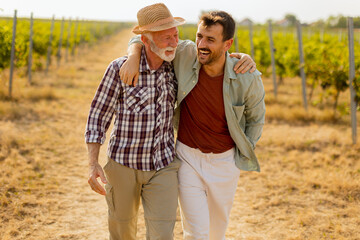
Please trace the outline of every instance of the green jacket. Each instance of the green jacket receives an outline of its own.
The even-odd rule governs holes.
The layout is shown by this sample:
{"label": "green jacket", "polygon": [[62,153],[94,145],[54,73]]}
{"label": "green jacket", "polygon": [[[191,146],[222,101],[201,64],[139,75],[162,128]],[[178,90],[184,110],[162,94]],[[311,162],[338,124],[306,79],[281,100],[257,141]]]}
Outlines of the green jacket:
{"label": "green jacket", "polygon": [[[224,70],[223,93],[226,118],[230,134],[236,145],[236,151],[235,162],[237,167],[242,170],[249,171],[260,171],[260,167],[256,156],[254,152],[255,146],[261,135],[265,119],[265,106],[264,99],[265,93],[261,78],[261,74],[257,69],[254,73],[237,74],[232,70],[238,59],[230,58],[228,53],[226,53],[226,61]],[[197,60],[197,52],[195,43],[188,40],[184,41],[180,40],[176,52],[176,56],[173,61],[176,77],[178,81],[177,108],[175,108],[174,123],[175,128],[177,129],[180,115],[180,107],[182,101],[198,82],[198,76],[201,65]],[[135,37],[129,42],[140,42],[139,37]]]}

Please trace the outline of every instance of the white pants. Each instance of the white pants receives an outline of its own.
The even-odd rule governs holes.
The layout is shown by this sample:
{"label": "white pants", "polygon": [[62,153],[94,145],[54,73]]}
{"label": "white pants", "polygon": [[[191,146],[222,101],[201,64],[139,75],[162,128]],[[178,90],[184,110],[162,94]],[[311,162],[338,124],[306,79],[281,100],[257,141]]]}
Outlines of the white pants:
{"label": "white pants", "polygon": [[179,198],[184,236],[184,240],[224,240],[227,227],[236,189],[240,171],[235,165],[234,158],[235,151],[232,149],[220,154],[207,153],[203,153],[198,149],[193,149],[178,141],[176,146],[177,156],[181,161],[181,165],[178,172],[179,184]]}

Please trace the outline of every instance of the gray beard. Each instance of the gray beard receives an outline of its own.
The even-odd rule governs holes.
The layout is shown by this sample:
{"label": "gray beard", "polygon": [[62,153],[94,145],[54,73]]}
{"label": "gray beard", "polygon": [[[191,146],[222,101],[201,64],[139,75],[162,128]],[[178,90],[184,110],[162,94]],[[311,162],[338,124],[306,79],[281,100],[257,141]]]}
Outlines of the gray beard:
{"label": "gray beard", "polygon": [[[175,53],[169,56],[168,56],[165,54],[166,48],[164,49],[162,49],[156,46],[156,44],[151,40],[153,39],[149,39],[150,41],[150,49],[158,56],[165,61],[170,62],[175,58]],[[173,49],[176,51],[176,48]]]}

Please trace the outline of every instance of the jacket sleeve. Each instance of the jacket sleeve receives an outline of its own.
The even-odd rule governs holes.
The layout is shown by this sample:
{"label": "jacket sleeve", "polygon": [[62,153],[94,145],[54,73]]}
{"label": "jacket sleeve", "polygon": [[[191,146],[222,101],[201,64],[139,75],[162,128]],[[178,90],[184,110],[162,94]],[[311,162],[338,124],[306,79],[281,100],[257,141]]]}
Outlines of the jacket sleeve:
{"label": "jacket sleeve", "polygon": [[137,35],[133,37],[132,37],[129,42],[128,45],[129,46],[135,43],[138,43],[144,45],[142,41],[141,40],[141,35]]}
{"label": "jacket sleeve", "polygon": [[245,134],[252,145],[254,149],[259,138],[260,139],[265,121],[265,103],[264,99],[265,95],[264,87],[262,82],[260,74],[254,74],[253,77],[254,78],[246,94],[245,101],[245,106],[244,113],[246,118],[245,129]]}

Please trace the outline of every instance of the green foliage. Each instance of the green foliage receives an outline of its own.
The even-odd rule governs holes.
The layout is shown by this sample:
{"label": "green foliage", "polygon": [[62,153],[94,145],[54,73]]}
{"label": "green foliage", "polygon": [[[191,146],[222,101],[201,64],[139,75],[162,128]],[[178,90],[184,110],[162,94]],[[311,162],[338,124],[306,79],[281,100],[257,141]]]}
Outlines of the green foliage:
{"label": "green foliage", "polygon": [[266,77],[269,73],[268,69],[271,64],[270,45],[268,35],[266,31],[266,29],[262,29],[258,32],[255,32],[253,42],[254,46],[255,56],[254,57],[257,63],[259,69]]}
{"label": "green foliage", "polygon": [[356,56],[356,50],[359,50],[355,48],[355,67],[356,71],[355,74],[355,78],[353,80],[353,85],[355,92],[355,99],[358,105],[359,105],[360,101],[360,61],[359,56]]}
{"label": "green foliage", "polygon": [[[110,35],[124,27],[130,25],[126,23],[108,22],[80,21],[71,21],[73,22],[66,21],[64,25],[61,48],[66,48],[68,43],[70,50],[74,45],[78,45],[82,43],[89,43],[91,44],[106,36]],[[39,66],[40,58],[44,58],[47,54],[50,38],[51,20],[47,19],[35,19],[33,26],[33,58],[35,65]],[[25,66],[28,64],[30,31],[30,19],[17,19],[15,49],[15,63],[17,67]],[[0,18],[0,70],[6,68],[10,65],[10,59],[13,29],[13,20],[10,18]],[[51,54],[54,55],[58,52],[61,29],[61,20],[55,20],[53,35],[51,44],[52,48]]]}
{"label": "green foliage", "polygon": [[2,69],[7,67],[10,65],[11,47],[11,40],[12,42],[11,35],[11,31],[10,27],[2,24],[0,24],[0,69]]}
{"label": "green foliage", "polygon": [[[342,28],[346,28],[347,26],[347,16],[339,15],[337,16],[330,16],[327,20],[327,26],[329,27]],[[353,21],[355,29],[356,28],[360,28],[360,17],[353,17]]]}
{"label": "green foliage", "polygon": [[[307,79],[307,84],[311,90],[309,95],[310,101],[316,88],[321,87],[320,103],[324,97],[333,99],[334,110],[339,109],[338,105],[338,101],[340,93],[346,91],[349,87],[349,69],[348,46],[346,30],[332,30],[320,28],[303,27],[303,47],[305,62],[304,67]],[[285,77],[291,77],[298,76],[300,72],[298,41],[294,27],[278,27],[274,26],[273,35],[276,70],[280,81]],[[257,63],[257,67],[265,76],[269,76],[271,71],[270,67],[271,63],[269,36],[267,26],[254,26],[253,33],[253,41],[255,53],[254,59]],[[355,58],[356,72],[353,84],[356,91],[356,100],[360,101],[360,41],[355,34]],[[248,28],[239,27],[235,34],[238,40],[238,46],[239,52],[250,54],[250,45],[249,32]],[[194,41],[197,28],[194,26],[185,26],[180,28],[180,38],[187,38]],[[233,44],[229,51],[234,52],[236,48]]]}

